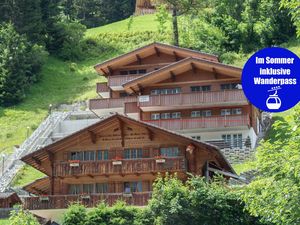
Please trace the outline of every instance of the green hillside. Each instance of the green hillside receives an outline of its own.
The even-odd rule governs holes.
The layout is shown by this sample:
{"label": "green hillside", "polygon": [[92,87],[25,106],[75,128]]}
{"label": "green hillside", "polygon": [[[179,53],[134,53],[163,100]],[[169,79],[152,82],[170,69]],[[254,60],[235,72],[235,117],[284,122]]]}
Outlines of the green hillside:
{"label": "green hillside", "polygon": [[[99,50],[97,55],[90,56],[89,58],[76,64],[76,70],[74,73],[70,68],[71,62],[65,62],[53,57],[49,57],[42,71],[42,78],[40,82],[34,85],[28,90],[26,99],[20,104],[14,107],[0,108],[0,151],[11,152],[14,145],[20,145],[26,138],[29,134],[33,132],[48,114],[49,104],[56,105],[62,103],[71,103],[88,99],[96,96],[95,87],[96,82],[100,82],[100,78],[93,69],[93,65],[104,60],[111,58],[126,51],[130,50],[125,47],[121,50]],[[89,29],[86,33],[86,37],[101,36],[102,33],[111,33],[113,37],[115,33],[121,33],[127,31],[128,19],[97,28]],[[147,15],[145,16],[135,17],[133,22],[131,31],[137,32],[140,31],[156,31],[157,23],[154,15]],[[22,173],[27,178],[16,181],[17,186],[21,186],[43,175],[30,168],[26,168]],[[295,52],[300,56],[300,41],[293,40],[283,46],[288,48]],[[249,57],[244,55],[241,59],[237,61],[233,64],[242,66]],[[127,43],[119,43],[124,45]]]}

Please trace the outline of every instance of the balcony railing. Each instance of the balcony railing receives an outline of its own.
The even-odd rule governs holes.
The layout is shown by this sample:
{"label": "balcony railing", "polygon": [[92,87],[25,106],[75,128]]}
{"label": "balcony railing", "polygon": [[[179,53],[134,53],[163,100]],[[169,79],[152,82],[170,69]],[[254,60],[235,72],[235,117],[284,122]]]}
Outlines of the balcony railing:
{"label": "balcony railing", "polygon": [[107,82],[103,82],[105,83],[97,83],[96,87],[97,91],[97,93],[104,92],[109,92],[109,87],[107,86]]}
{"label": "balcony railing", "polygon": [[90,99],[89,104],[89,106],[91,110],[100,109],[119,108],[123,108],[125,102],[133,102],[137,101],[137,98],[133,96],[129,96],[131,97],[117,98],[97,99]]}
{"label": "balcony railing", "polygon": [[147,205],[148,201],[151,197],[151,192],[137,192],[131,194],[132,196],[125,195],[122,193],[117,193],[95,194],[73,195],[52,195],[45,197],[25,197],[23,205],[24,208],[30,210],[53,209],[61,209],[68,208],[69,205],[73,203],[78,202],[88,207],[95,207],[100,203],[104,201],[110,206],[114,204],[118,200],[122,200],[131,205],[142,206]]}
{"label": "balcony railing", "polygon": [[149,101],[143,101],[138,103],[140,107],[163,106],[180,106],[184,105],[193,106],[203,104],[209,104],[213,105],[217,103],[233,103],[240,102],[244,103],[247,101],[244,95],[242,90],[227,90],[223,91],[209,91],[205,92],[187,93],[174,94],[158,95],[153,95],[149,96]]}
{"label": "balcony railing", "polygon": [[233,127],[248,126],[250,122],[249,120],[249,116],[247,115],[233,115],[229,116],[216,116],[208,117],[181,119],[173,119],[153,120],[149,120],[143,121],[166,129],[173,130],[197,129],[206,128],[214,128]]}
{"label": "balcony railing", "polygon": [[164,163],[157,163],[156,159],[152,158],[135,159],[127,160],[120,160],[118,165],[116,165],[113,160],[93,161],[81,161],[75,166],[68,162],[55,163],[54,168],[54,175],[62,177],[71,176],[76,176],[99,175],[120,175],[141,173],[160,172],[185,172],[186,170],[185,161],[184,157],[176,157],[172,158],[166,158]]}
{"label": "balcony railing", "polygon": [[108,79],[108,84],[110,87],[115,86],[120,86],[125,83],[132,80],[142,76],[145,74],[135,74],[133,75],[119,75],[109,76]]}

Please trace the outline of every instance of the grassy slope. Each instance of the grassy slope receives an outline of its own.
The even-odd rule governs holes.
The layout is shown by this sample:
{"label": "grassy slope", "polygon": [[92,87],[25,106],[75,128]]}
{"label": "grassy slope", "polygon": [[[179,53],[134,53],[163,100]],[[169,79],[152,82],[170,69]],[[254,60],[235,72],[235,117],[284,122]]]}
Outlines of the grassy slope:
{"label": "grassy slope", "polygon": [[5,225],[9,224],[9,220],[7,219],[0,219],[0,225]]}
{"label": "grassy slope", "polygon": [[[0,152],[5,148],[11,151],[13,145],[21,144],[26,139],[28,126],[31,133],[47,115],[49,104],[69,103],[87,99],[96,96],[95,89],[95,83],[100,80],[94,71],[92,66],[96,63],[115,56],[114,53],[100,53],[97,58],[91,59],[78,63],[78,71],[72,73],[69,69],[69,63],[63,62],[50,56],[42,71],[43,77],[39,83],[34,85],[28,93],[24,102],[14,107],[6,108],[0,108],[0,128],[5,127],[0,132]],[[96,36],[104,32],[119,33],[127,30],[128,19],[100,27],[89,29],[86,34],[87,37]],[[145,16],[135,17],[132,26],[131,31],[148,31],[156,30],[157,26],[154,15],[147,15]],[[25,170],[26,174],[22,179],[17,180],[16,185],[23,185],[35,179],[44,176],[31,168]],[[286,46],[295,52],[300,56],[300,43],[296,41],[290,41]],[[244,56],[233,64],[241,66],[245,63],[247,56]],[[240,164],[238,170],[242,171],[244,166]]]}

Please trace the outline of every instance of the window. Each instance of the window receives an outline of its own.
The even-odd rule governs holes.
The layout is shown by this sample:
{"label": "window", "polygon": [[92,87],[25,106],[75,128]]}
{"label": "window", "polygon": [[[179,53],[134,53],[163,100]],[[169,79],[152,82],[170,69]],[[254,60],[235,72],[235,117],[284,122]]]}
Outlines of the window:
{"label": "window", "polygon": [[231,143],[231,135],[229,134],[224,134],[223,136],[222,134],[222,139],[227,143]]}
{"label": "window", "polygon": [[202,113],[203,116],[206,117],[210,117],[212,115],[212,111],[210,110],[203,110]]}
{"label": "window", "polygon": [[81,193],[81,189],[80,185],[76,184],[70,184],[69,187],[69,193],[72,195],[80,194]]}
{"label": "window", "polygon": [[125,149],[124,152],[124,158],[127,159],[132,159],[143,158],[143,150],[139,148],[137,149]]}
{"label": "window", "polygon": [[131,70],[130,69],[129,74],[137,74],[139,72],[136,70]]}
{"label": "window", "polygon": [[94,185],[92,184],[83,184],[83,193],[85,193],[89,194],[94,192],[93,187],[94,189]]}
{"label": "window", "polygon": [[173,112],[171,115],[172,118],[174,119],[181,118],[181,112]]}
{"label": "window", "polygon": [[211,90],[211,86],[207,85],[208,86],[191,86],[191,91],[194,92],[206,91],[210,91]]}
{"label": "window", "polygon": [[240,108],[236,108],[232,109],[232,114],[235,115],[241,115],[242,113],[242,109]]}
{"label": "window", "polygon": [[176,94],[181,93],[181,88],[177,87],[179,88],[164,89],[155,89],[151,90],[151,95],[155,95],[162,94],[162,95],[167,94]]}
{"label": "window", "polygon": [[121,97],[125,97],[129,96],[129,94],[125,92],[120,92],[120,97],[123,98]]}
{"label": "window", "polygon": [[201,140],[201,136],[192,136],[193,139],[197,140]]}
{"label": "window", "polygon": [[108,183],[96,183],[95,188],[96,193],[108,193]]}
{"label": "window", "polygon": [[171,117],[171,113],[161,113],[161,119],[170,119]]}
{"label": "window", "polygon": [[71,152],[71,156],[70,159],[73,160],[83,160],[83,152]]}
{"label": "window", "polygon": [[141,69],[137,71],[139,72],[137,73],[141,74],[145,74],[147,71],[145,69]]}
{"label": "window", "polygon": [[226,84],[221,84],[221,90],[228,90],[237,89],[238,87],[237,88],[238,84],[239,83],[228,83]]}
{"label": "window", "polygon": [[108,160],[108,150],[99,150],[98,153],[98,158],[96,159],[101,160]]}
{"label": "window", "polygon": [[94,161],[95,159],[95,152],[93,151],[85,151],[84,154],[84,161]]}
{"label": "window", "polygon": [[222,109],[221,112],[221,116],[224,116],[231,115],[231,109]]}
{"label": "window", "polygon": [[128,75],[128,71],[120,71],[120,75]]}
{"label": "window", "polygon": [[233,147],[236,148],[242,148],[242,134],[233,134]]}
{"label": "window", "polygon": [[162,156],[171,157],[175,157],[179,156],[179,148],[177,147],[163,147],[165,148],[160,148],[160,152]]}
{"label": "window", "polygon": [[142,192],[142,182],[140,181],[136,182],[124,182],[124,192],[127,193],[138,192]]}
{"label": "window", "polygon": [[159,120],[160,118],[160,114],[158,113],[152,113],[151,116],[151,120]]}
{"label": "window", "polygon": [[202,116],[201,115],[201,111],[192,111],[191,114],[192,119],[193,118]]}

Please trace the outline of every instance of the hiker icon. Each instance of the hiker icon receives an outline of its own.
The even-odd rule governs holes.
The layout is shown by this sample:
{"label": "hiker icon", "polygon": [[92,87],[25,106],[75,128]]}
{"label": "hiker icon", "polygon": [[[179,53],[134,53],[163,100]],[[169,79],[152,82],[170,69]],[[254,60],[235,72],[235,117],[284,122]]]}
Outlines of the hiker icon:
{"label": "hiker icon", "polygon": [[281,106],[281,100],[278,96],[277,91],[281,89],[281,88],[282,87],[278,86],[276,87],[270,88],[272,89],[267,91],[270,92],[274,92],[274,94],[270,94],[267,100],[266,101],[266,105],[268,109],[279,109]]}

